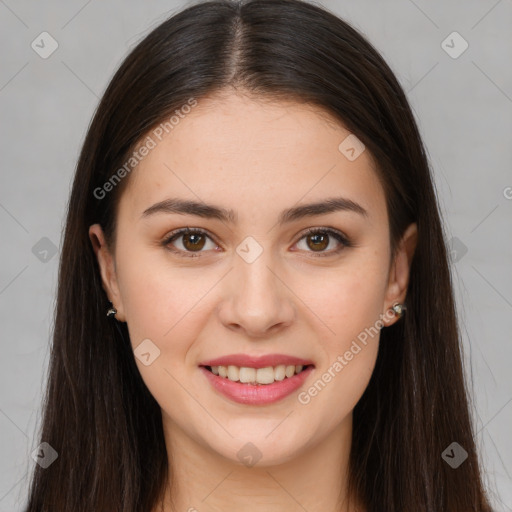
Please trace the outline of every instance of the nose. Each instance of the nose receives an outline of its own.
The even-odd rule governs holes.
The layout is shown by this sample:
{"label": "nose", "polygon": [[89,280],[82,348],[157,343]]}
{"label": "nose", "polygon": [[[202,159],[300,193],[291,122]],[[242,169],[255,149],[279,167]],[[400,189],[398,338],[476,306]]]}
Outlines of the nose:
{"label": "nose", "polygon": [[227,277],[225,296],[218,310],[220,321],[228,328],[253,339],[260,339],[276,333],[292,324],[296,311],[293,301],[294,296],[289,286],[276,270],[276,266],[270,257],[270,251],[264,251],[255,261],[248,263],[242,258],[237,256],[234,260],[234,267]]}

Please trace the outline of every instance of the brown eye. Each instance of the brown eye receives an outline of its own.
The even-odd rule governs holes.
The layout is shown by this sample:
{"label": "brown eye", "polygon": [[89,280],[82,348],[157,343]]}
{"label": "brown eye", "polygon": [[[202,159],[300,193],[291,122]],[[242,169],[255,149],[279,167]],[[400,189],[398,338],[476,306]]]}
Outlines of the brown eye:
{"label": "brown eye", "polygon": [[[210,237],[205,231],[198,229],[185,228],[170,234],[168,238],[163,241],[163,245],[173,252],[180,256],[191,257],[196,257],[200,255],[209,240],[210,240],[214,250],[217,247]],[[177,243],[181,240],[181,244]]]}
{"label": "brown eye", "polygon": [[188,233],[183,235],[183,246],[188,250],[195,251],[200,250],[204,247],[205,243],[205,239],[204,235],[196,233]]}
{"label": "brown eye", "polygon": [[[305,233],[299,241],[305,240],[306,252],[316,253],[315,256],[328,256],[337,254],[346,247],[351,247],[352,245],[349,240],[349,239],[339,232],[332,229],[312,228]],[[331,244],[333,242],[334,246],[338,245],[338,247],[331,250],[326,250]]]}
{"label": "brown eye", "polygon": [[329,242],[329,236],[325,234],[316,233],[309,235],[305,238],[309,241],[307,243],[310,248],[315,250],[324,250],[328,246]]}

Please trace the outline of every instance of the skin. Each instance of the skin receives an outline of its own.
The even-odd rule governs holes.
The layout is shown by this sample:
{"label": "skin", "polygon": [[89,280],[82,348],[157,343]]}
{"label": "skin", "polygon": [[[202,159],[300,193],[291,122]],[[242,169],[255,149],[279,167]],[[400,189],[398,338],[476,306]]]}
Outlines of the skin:
{"label": "skin", "polygon": [[[89,233],[98,261],[105,291],[118,312],[116,318],[127,323],[133,348],[149,337],[161,353],[148,367],[135,358],[145,383],[161,407],[169,462],[174,469],[174,509],[166,492],[165,510],[276,512],[281,511],[353,511],[365,508],[337,504],[338,493],[346,495],[347,466],[352,434],[352,411],[368,384],[375,365],[380,335],[376,334],[308,404],[299,403],[297,395],[314,384],[351,345],[358,335],[384,317],[383,326],[399,320],[388,313],[394,302],[405,302],[411,260],[417,241],[417,225],[409,225],[395,258],[391,260],[388,219],[384,194],[368,150],[351,162],[337,148],[350,132],[323,111],[294,102],[271,102],[231,92],[203,99],[135,168],[119,203],[116,247],[107,247],[100,225],[91,225]],[[197,367],[203,360],[235,353],[260,354],[283,353],[312,360],[316,367],[301,389],[276,403],[262,406],[241,405],[219,395]],[[141,217],[146,208],[169,197],[197,200],[233,209],[239,217],[236,224],[170,212]],[[283,209],[328,198],[334,195],[349,198],[367,209],[368,218],[351,211],[338,211],[277,226],[277,217]],[[210,235],[198,252],[180,236],[171,245],[186,256],[179,257],[161,244],[169,233],[183,227],[204,228]],[[339,229],[355,244],[347,248],[331,237],[319,250],[303,232],[310,227]],[[235,250],[248,235],[254,238],[264,251],[253,263],[247,263]],[[262,457],[254,467],[245,467],[236,454],[249,441],[257,447]]]}

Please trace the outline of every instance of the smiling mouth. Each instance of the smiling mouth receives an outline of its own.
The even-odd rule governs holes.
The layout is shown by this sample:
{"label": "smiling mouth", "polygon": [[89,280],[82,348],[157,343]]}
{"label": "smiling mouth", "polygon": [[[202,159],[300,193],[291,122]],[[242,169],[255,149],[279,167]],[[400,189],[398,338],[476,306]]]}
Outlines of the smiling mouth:
{"label": "smiling mouth", "polygon": [[233,382],[237,382],[241,384],[256,385],[267,385],[286,380],[291,378],[303,372],[309,368],[313,368],[315,365],[310,364],[308,365],[284,365],[270,366],[262,368],[240,367],[232,365],[226,366],[202,366],[207,370],[217,376]]}

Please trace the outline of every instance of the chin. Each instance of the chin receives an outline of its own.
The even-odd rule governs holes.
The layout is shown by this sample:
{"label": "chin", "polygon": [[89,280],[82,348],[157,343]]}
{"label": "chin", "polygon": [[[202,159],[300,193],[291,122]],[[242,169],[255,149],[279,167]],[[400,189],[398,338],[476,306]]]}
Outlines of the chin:
{"label": "chin", "polygon": [[276,466],[284,464],[298,457],[306,449],[307,441],[304,439],[292,439],[283,431],[285,435],[273,437],[275,433],[268,434],[272,430],[268,430],[257,435],[251,436],[246,434],[238,436],[234,433],[234,438],[226,445],[219,446],[214,442],[210,444],[210,448],[228,460],[242,466],[251,467],[255,466],[259,468]]}

